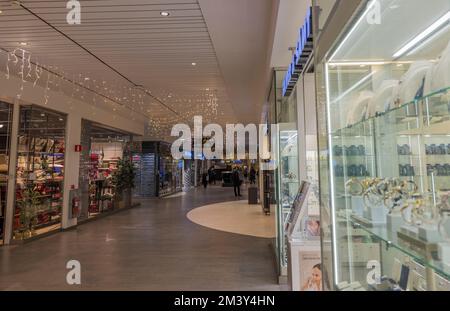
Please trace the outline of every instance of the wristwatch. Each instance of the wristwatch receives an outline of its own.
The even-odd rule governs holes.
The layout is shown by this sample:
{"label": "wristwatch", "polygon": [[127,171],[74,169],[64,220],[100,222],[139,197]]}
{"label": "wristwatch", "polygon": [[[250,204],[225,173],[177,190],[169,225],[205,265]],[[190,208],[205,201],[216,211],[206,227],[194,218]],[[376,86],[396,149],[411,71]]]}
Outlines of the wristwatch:
{"label": "wristwatch", "polygon": [[364,194],[365,189],[362,183],[356,178],[352,178],[346,182],[346,185],[345,185],[351,195],[356,196],[360,196]]}

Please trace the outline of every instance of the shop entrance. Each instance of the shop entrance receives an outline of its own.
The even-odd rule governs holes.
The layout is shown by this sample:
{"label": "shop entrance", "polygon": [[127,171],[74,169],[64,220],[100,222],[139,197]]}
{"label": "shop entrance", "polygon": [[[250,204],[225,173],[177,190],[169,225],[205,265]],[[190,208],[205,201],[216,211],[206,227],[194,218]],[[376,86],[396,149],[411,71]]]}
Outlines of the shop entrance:
{"label": "shop entrance", "polygon": [[13,229],[15,240],[24,240],[56,230],[61,229],[61,222],[63,199],[63,193],[65,149],[66,115],[33,106],[21,106],[20,111],[20,116],[16,181],[15,208]]}
{"label": "shop entrance", "polygon": [[131,191],[117,192],[117,180],[116,175],[120,169],[121,161],[125,159],[131,159],[130,144],[132,138],[130,134],[96,124],[86,120],[82,120],[82,137],[81,137],[82,149],[80,164],[81,211],[78,220],[82,221],[97,217],[102,214],[131,205]]}
{"label": "shop entrance", "polygon": [[0,102],[0,245],[3,245],[4,241],[5,219],[6,210],[7,194],[7,189],[9,169],[9,162],[11,134],[12,118],[12,105],[8,104],[9,103]]}

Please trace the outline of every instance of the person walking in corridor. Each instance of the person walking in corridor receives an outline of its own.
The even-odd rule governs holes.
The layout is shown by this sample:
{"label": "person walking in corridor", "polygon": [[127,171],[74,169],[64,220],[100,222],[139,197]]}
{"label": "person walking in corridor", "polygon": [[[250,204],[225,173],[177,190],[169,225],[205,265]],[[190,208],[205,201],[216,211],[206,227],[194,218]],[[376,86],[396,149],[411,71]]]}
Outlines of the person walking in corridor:
{"label": "person walking in corridor", "polygon": [[241,197],[240,189],[241,183],[242,185],[242,181],[241,179],[239,170],[236,167],[233,171],[232,178],[232,180],[234,188],[235,197]]}
{"label": "person walking in corridor", "polygon": [[202,183],[204,187],[204,189],[206,189],[208,184],[208,175],[207,173],[203,173],[202,176]]}
{"label": "person walking in corridor", "polygon": [[251,167],[249,175],[250,184],[256,184],[256,170],[252,167]]}

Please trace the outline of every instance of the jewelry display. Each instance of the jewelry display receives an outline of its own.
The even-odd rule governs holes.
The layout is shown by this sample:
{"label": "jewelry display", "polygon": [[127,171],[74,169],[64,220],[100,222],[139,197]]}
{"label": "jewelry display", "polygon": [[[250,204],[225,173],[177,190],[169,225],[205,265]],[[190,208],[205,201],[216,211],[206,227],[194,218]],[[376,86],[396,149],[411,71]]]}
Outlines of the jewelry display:
{"label": "jewelry display", "polygon": [[347,188],[349,193],[354,196],[361,196],[365,192],[365,188],[362,182],[361,182],[356,178],[351,178],[346,184],[346,188]]}
{"label": "jewelry display", "polygon": [[362,196],[365,207],[377,206],[382,203],[391,212],[395,210],[399,210],[402,205],[401,203],[405,201],[416,193],[418,189],[418,187],[414,181],[407,181],[391,178],[392,179],[369,178],[361,181],[356,178],[351,178],[345,183],[346,188],[351,195],[356,196]]}

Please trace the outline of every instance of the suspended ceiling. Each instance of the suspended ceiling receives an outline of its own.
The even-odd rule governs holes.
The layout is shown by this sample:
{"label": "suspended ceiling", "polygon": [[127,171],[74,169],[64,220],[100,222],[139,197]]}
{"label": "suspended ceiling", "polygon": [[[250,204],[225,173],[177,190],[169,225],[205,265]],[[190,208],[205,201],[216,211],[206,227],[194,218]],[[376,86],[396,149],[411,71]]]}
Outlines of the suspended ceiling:
{"label": "suspended ceiling", "polygon": [[[180,0],[103,0],[81,1],[81,25],[69,25],[66,21],[66,1],[59,0],[47,1],[25,0],[18,5],[8,1],[0,1],[0,48],[5,52],[19,48],[31,53],[31,60],[67,78],[73,82],[108,98],[127,108],[131,113],[144,115],[151,120],[151,134],[164,136],[174,123],[191,121],[194,115],[202,115],[206,122],[229,123],[259,121],[259,112],[264,99],[269,35],[268,30],[271,23],[271,14],[275,1],[245,0]],[[171,12],[169,17],[161,17],[161,11]],[[28,44],[22,47],[21,42]]]}

